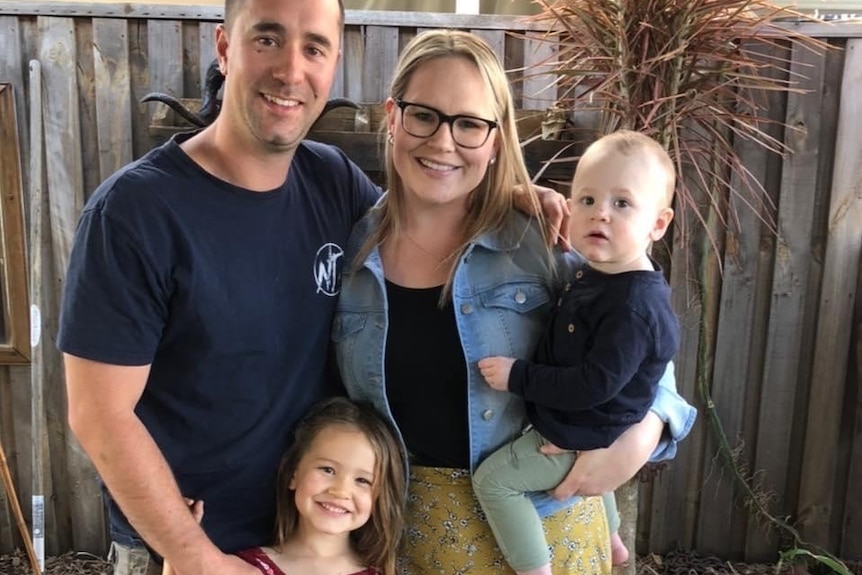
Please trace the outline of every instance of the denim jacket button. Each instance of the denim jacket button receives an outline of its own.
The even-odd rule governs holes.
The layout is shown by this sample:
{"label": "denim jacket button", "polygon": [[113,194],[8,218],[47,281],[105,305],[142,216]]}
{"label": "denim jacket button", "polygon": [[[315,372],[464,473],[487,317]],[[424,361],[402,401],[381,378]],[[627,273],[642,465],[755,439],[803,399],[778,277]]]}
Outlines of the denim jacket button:
{"label": "denim jacket button", "polygon": [[482,412],[482,416],[483,420],[487,421],[491,420],[494,416],[494,411],[491,409],[487,409]]}
{"label": "denim jacket button", "polygon": [[524,304],[526,301],[526,296],[524,292],[519,290],[515,295],[515,299],[516,303],[520,304]]}
{"label": "denim jacket button", "polygon": [[473,311],[473,306],[465,303],[461,305],[461,312],[466,315],[471,314]]}

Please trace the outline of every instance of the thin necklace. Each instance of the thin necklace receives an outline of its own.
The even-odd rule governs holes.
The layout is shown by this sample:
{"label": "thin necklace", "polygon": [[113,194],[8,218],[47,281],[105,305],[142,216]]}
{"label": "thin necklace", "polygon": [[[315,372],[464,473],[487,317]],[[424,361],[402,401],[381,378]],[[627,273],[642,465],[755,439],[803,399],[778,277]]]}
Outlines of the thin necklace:
{"label": "thin necklace", "polygon": [[424,253],[429,256],[437,262],[438,266],[441,266],[454,257],[456,253],[454,251],[442,259],[437,255],[422,246],[418,241],[414,239],[410,233],[405,230],[404,233],[405,237],[417,248]]}

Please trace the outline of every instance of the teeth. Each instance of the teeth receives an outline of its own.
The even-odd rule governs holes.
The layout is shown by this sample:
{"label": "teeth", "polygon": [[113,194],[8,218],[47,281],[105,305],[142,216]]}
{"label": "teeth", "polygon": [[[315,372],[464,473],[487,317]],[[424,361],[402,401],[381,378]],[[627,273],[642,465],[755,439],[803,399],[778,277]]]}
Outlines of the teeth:
{"label": "teeth", "polygon": [[425,159],[419,158],[419,163],[428,168],[440,171],[451,171],[457,169],[453,166],[438,163]]}
{"label": "teeth", "polygon": [[321,502],[320,505],[328,511],[336,513],[343,513],[341,514],[347,513],[347,510],[339,506],[334,506],[330,504]]}
{"label": "teeth", "polygon": [[271,102],[276,104],[280,106],[289,107],[294,107],[300,104],[295,100],[282,99],[272,95],[264,94],[264,98]]}

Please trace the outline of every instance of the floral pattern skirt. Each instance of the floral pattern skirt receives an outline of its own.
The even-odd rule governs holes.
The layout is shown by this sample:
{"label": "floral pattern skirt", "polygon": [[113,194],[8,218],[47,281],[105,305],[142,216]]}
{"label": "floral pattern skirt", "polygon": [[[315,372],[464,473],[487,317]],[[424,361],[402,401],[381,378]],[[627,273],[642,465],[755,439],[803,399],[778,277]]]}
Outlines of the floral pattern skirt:
{"label": "floral pattern skirt", "polygon": [[[514,573],[505,562],[479,504],[473,493],[470,475],[467,470],[412,466],[406,516],[407,530],[403,548],[399,557],[399,575],[510,575]],[[553,575],[610,575],[611,569],[609,531],[601,497],[588,497],[576,505],[544,519],[545,532],[552,558]]]}

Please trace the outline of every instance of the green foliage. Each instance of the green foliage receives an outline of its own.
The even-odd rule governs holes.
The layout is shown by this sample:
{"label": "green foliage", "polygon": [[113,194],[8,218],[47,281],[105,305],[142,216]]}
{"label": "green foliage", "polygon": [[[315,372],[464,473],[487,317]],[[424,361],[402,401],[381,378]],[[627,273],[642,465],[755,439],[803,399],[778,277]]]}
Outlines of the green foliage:
{"label": "green foliage", "polygon": [[832,556],[827,554],[826,555],[815,553],[805,549],[793,548],[781,553],[781,557],[778,568],[780,569],[782,563],[787,562],[793,563],[800,557],[813,560],[828,567],[833,572],[842,575],[853,575],[845,564]]}

